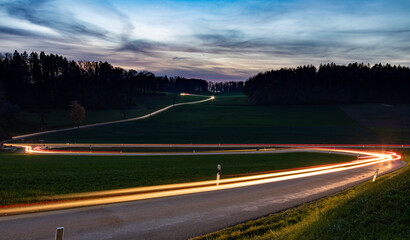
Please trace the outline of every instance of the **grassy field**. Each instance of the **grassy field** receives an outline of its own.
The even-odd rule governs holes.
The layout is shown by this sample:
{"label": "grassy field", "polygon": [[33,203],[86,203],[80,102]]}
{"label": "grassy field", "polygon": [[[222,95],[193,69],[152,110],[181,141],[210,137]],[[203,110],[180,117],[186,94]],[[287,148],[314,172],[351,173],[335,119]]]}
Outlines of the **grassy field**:
{"label": "grassy field", "polygon": [[[325,239],[397,239],[410,239],[410,177],[410,167],[408,165],[393,173],[378,178],[375,183],[370,181],[334,195],[271,215],[213,233],[202,236],[194,239],[216,239],[220,240],[235,239],[253,239],[257,240],[268,239],[304,239],[308,240]],[[402,153],[405,161],[410,162],[410,151],[408,150]]]}
{"label": "grassy field", "polygon": [[149,119],[135,122],[89,129],[82,129],[69,132],[40,136],[36,140],[43,140],[51,142],[102,143],[221,143],[362,143],[379,143],[410,142],[410,134],[406,135],[404,139],[396,139],[394,135],[387,137],[380,135],[378,129],[370,128],[358,123],[350,117],[336,105],[276,106],[258,106],[250,105],[244,95],[237,94],[217,97],[214,101],[195,105],[181,106],[155,116]]}
{"label": "grassy field", "polygon": [[406,104],[389,105],[387,104],[356,104],[352,105],[341,105],[340,108],[352,118],[364,126],[379,134],[382,139],[393,139],[399,142],[405,143],[409,143],[410,129],[410,105]]}
{"label": "grassy field", "polygon": [[317,153],[290,153],[239,155],[186,156],[126,156],[122,157],[104,156],[61,156],[0,153],[0,205],[4,205],[36,201],[42,196],[48,196],[58,194],[94,191],[152,185],[215,179],[217,163],[222,165],[222,179],[225,175],[283,169],[349,161],[355,157],[342,155]]}
{"label": "grassy field", "polygon": [[[41,126],[45,130],[62,128],[75,126],[70,118],[70,111],[67,106],[67,110],[54,110],[50,109],[45,111],[45,124],[42,126],[39,112],[35,110],[24,110],[20,111],[15,121],[9,122],[5,119],[0,119],[0,125],[12,136],[40,131]],[[166,106],[173,104],[173,98],[171,94],[163,94],[165,95],[145,96],[139,96],[137,100],[138,104],[134,106],[130,106],[126,108],[126,118],[131,118],[141,116],[149,113]],[[121,109],[106,109],[100,110],[86,109],[86,116],[82,124],[86,124],[125,119]],[[181,96],[177,95],[175,101],[176,103],[188,101],[195,101],[201,99],[197,97],[187,96]]]}

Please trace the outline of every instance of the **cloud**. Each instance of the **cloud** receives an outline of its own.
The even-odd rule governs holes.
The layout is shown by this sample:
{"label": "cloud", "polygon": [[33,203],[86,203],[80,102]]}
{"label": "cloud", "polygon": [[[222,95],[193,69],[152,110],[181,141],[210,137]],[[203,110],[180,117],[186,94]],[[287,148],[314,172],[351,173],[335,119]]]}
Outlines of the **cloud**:
{"label": "cloud", "polygon": [[192,58],[186,57],[174,57],[171,59],[176,60],[178,61],[179,60],[189,60]]}
{"label": "cloud", "polygon": [[410,20],[408,16],[410,5],[407,1],[392,1],[387,4],[382,1],[317,1],[305,0],[283,1],[202,1],[198,4],[191,1],[180,1],[174,0],[158,3],[154,1],[113,1],[107,0],[97,1],[19,0],[0,3],[0,51],[31,50],[51,52],[78,60],[96,60],[107,61],[115,65],[140,70],[146,70],[165,75],[178,75],[215,80],[244,80],[259,71],[308,64],[316,64],[334,62],[343,64],[358,61],[368,63],[389,62],[393,64],[409,65],[410,53]]}
{"label": "cloud", "polygon": [[5,34],[10,35],[14,35],[26,37],[44,37],[44,35],[34,31],[22,29],[12,28],[10,27],[0,26],[0,33],[1,35]]}
{"label": "cloud", "polygon": [[137,53],[149,54],[153,54],[154,51],[158,51],[162,49],[165,49],[170,48],[165,44],[153,41],[147,40],[138,39],[140,40],[124,41],[121,45],[117,50],[120,51],[129,51]]}
{"label": "cloud", "polygon": [[106,31],[95,26],[75,19],[70,13],[55,8],[50,0],[29,0],[27,1],[15,1],[1,4],[9,16],[26,20],[33,24],[49,28],[64,35],[69,35],[72,37],[88,36],[102,38],[106,38]]}

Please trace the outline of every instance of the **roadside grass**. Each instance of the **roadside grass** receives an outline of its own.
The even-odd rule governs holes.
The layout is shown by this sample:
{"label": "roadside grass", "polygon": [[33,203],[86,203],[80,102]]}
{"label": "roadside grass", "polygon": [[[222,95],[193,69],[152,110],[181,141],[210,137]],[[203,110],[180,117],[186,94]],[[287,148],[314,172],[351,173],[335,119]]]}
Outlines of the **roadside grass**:
{"label": "roadside grass", "polygon": [[100,143],[192,143],[278,143],[384,143],[378,137],[378,133],[361,125],[352,119],[336,105],[260,106],[251,105],[244,95],[236,94],[225,96],[218,96],[213,101],[199,104],[176,107],[151,118],[139,121],[87,129],[81,129],[68,132],[44,135],[25,140],[30,141],[46,140],[44,142]]}
{"label": "roadside grass", "polygon": [[84,192],[175,183],[188,182],[204,180],[210,180],[215,178],[217,164],[222,164],[222,178],[228,175],[311,166],[350,161],[356,158],[351,156],[321,153],[293,153],[222,155],[170,156],[83,156],[37,155],[9,153],[0,153],[0,205],[6,205],[39,201],[40,197],[60,194]]}
{"label": "roadside grass", "polygon": [[[378,178],[375,183],[369,181],[334,195],[274,214],[202,236],[194,238],[195,240],[204,239],[216,239],[220,240],[233,239],[253,239],[257,240],[268,239],[381,239],[410,239],[410,180],[409,176],[410,168],[407,164],[402,169]],[[410,150],[402,152],[405,161],[410,162]]]}
{"label": "roadside grass", "polygon": [[[39,131],[41,127],[45,130],[64,128],[74,126],[74,124],[70,118],[70,111],[67,105],[67,109],[63,110],[56,110],[50,109],[45,111],[45,121],[43,127],[42,125],[39,112],[35,110],[22,110],[14,120],[10,122],[5,119],[0,119],[0,124],[11,136],[15,136],[21,134],[31,133]],[[135,97],[138,104],[132,106],[128,106],[123,109],[86,109],[86,116],[84,120],[81,124],[87,124],[125,119],[122,110],[126,110],[126,118],[132,118],[144,115],[174,103],[172,93],[167,93],[163,95],[145,96],[143,95]],[[202,98],[191,96],[183,96],[175,95],[175,103],[193,101],[198,100]]]}

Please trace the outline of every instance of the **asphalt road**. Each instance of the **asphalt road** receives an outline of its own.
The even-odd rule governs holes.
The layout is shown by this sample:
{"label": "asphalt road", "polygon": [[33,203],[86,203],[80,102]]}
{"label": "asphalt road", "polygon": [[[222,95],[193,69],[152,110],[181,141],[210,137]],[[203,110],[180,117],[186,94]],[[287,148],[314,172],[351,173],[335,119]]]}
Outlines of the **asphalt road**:
{"label": "asphalt road", "polygon": [[396,169],[405,165],[402,161],[391,161],[348,170],[301,178],[222,190],[159,198],[73,209],[0,217],[0,239],[53,239],[57,227],[65,227],[65,239],[185,239],[214,231],[291,207],[332,194],[357,184],[371,179],[376,169],[379,168],[379,173],[383,174]]}
{"label": "asphalt road", "polygon": [[[43,147],[38,148],[23,144],[13,144],[13,146],[24,148],[26,153],[32,154],[55,155],[72,155],[95,156],[173,156],[196,155],[232,155],[255,154],[285,153],[302,152],[312,152],[325,153],[327,152],[326,148],[300,148],[278,149],[264,149],[258,150],[252,149],[232,150],[219,150],[215,151],[195,152],[130,152],[100,151],[87,151],[65,150],[48,150]],[[347,155],[355,155],[355,153],[349,153],[339,152],[336,154]],[[77,146],[77,144],[72,144],[70,145],[63,145],[66,146]],[[104,145],[112,148],[114,145]],[[47,145],[52,147],[55,145],[49,144]],[[328,149],[330,153],[334,149]]]}

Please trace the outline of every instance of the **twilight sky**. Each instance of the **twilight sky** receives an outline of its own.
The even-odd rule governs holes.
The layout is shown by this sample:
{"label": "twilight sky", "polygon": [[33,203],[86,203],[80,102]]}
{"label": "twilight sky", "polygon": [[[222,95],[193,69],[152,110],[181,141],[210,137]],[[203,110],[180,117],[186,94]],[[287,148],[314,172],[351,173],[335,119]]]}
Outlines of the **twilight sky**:
{"label": "twilight sky", "polygon": [[402,64],[410,67],[410,1],[348,0],[338,1],[334,0],[254,1],[205,1],[173,0],[168,1],[94,0],[81,1],[73,0],[56,1],[46,0],[8,1],[0,0],[0,52],[27,51],[44,51],[65,56],[70,60],[107,61],[114,65],[128,69],[147,70],[159,75],[194,77],[217,81],[244,80],[261,71],[308,64],[318,65],[322,63],[334,62],[340,64],[346,64],[352,62]]}

